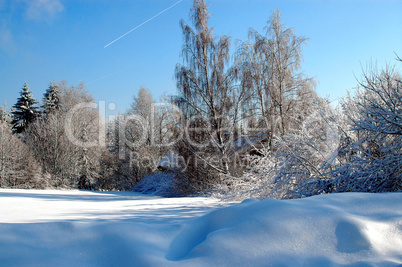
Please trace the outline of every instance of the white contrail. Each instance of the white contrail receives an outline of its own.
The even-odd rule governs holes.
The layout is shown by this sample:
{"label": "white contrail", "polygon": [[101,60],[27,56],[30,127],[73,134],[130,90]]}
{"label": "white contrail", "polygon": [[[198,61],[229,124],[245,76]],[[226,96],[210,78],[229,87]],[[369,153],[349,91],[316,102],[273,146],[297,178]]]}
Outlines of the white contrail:
{"label": "white contrail", "polygon": [[114,72],[108,74],[94,80],[90,80],[92,81],[86,83],[86,85],[88,85],[94,83],[98,81],[109,77],[123,72],[133,67],[128,67],[126,68],[125,68],[121,70]]}
{"label": "white contrail", "polygon": [[184,0],[180,0],[171,6],[160,12],[149,19],[140,24],[134,28],[130,30],[116,39],[104,46],[104,48],[108,47],[109,46],[120,39],[127,35],[133,31],[137,29],[150,21],[162,14],[172,8]]}

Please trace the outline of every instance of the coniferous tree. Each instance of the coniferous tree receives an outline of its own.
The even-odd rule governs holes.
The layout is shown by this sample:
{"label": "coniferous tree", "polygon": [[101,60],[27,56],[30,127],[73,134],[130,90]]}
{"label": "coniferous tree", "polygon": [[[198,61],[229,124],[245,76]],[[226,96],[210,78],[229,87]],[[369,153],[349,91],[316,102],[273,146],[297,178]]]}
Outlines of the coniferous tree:
{"label": "coniferous tree", "polygon": [[60,96],[59,87],[56,83],[52,82],[51,82],[49,86],[44,95],[42,109],[44,114],[49,114],[60,109],[61,105],[60,100]]}
{"label": "coniferous tree", "polygon": [[11,123],[12,125],[12,129],[13,133],[22,133],[26,131],[27,126],[31,123],[37,118],[38,114],[37,101],[33,98],[32,94],[29,90],[28,84],[25,82],[21,92],[20,93],[20,98],[18,98],[17,103],[12,107],[15,109],[12,113],[13,115],[13,119]]}

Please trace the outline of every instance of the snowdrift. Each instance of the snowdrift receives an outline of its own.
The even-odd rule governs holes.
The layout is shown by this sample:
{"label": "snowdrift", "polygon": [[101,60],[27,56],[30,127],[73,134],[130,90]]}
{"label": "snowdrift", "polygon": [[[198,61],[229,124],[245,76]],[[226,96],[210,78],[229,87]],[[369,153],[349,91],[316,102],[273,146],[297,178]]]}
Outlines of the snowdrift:
{"label": "snowdrift", "polygon": [[225,265],[230,266],[241,266],[246,264],[250,266],[287,265],[323,266],[352,264],[363,265],[372,263],[376,264],[397,265],[402,263],[402,194],[381,194],[375,195],[354,193],[350,194],[322,195],[310,198],[286,201],[269,199],[261,201],[247,200],[240,204],[213,212],[190,223],[177,235],[170,245],[166,259],[191,264],[195,262],[205,266]]}
{"label": "snowdrift", "polygon": [[229,204],[206,198],[164,198],[145,196],[133,193],[102,193],[71,191],[61,193],[52,191],[0,190],[0,266],[55,266],[109,266],[279,266],[339,266],[344,265],[367,266],[397,266],[402,264],[402,193],[373,194],[351,193],[324,195],[294,200],[246,200],[239,204]]}

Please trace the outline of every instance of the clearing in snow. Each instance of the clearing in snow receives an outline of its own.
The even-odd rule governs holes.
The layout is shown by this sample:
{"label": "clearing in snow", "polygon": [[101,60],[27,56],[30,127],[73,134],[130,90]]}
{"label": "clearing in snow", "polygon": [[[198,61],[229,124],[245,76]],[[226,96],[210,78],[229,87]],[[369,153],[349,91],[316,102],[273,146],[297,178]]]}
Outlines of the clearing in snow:
{"label": "clearing in snow", "polygon": [[210,198],[163,198],[128,192],[117,192],[107,193],[80,191],[64,191],[10,190],[0,189],[0,266],[199,266],[236,266],[303,265],[307,266],[340,265],[379,265],[396,266],[402,264],[402,193],[371,194],[351,193],[325,195],[293,200],[246,200],[239,204],[221,202]]}

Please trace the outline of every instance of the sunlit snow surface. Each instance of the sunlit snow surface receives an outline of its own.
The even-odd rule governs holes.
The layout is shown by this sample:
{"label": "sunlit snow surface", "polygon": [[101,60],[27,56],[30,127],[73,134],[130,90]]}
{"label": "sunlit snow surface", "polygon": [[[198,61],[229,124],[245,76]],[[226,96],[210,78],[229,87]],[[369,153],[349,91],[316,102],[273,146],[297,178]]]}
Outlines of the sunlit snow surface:
{"label": "sunlit snow surface", "polygon": [[248,200],[236,205],[208,198],[162,198],[127,192],[104,193],[77,191],[50,191],[0,190],[0,266],[279,266],[332,266],[344,265],[367,266],[397,266],[402,264],[402,193],[374,194],[353,193],[325,195],[295,200]]}

